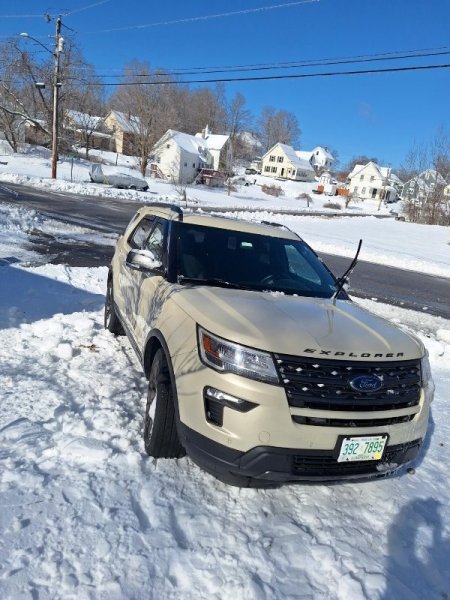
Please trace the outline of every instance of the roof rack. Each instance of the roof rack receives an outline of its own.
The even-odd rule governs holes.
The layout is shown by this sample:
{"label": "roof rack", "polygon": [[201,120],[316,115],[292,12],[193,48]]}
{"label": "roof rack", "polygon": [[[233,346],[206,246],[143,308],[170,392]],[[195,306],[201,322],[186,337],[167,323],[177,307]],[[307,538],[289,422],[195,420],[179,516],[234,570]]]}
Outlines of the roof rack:
{"label": "roof rack", "polygon": [[178,205],[168,203],[150,202],[152,203],[147,203],[146,202],[145,207],[152,207],[167,208],[178,214],[179,220],[179,221],[183,221],[183,215],[184,213],[182,208]]}

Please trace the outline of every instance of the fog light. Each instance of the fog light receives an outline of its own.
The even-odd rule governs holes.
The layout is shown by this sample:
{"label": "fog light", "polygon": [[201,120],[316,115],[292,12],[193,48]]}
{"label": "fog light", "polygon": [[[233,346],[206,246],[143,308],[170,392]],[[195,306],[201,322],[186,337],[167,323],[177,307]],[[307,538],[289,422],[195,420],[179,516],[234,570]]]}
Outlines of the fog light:
{"label": "fog light", "polygon": [[205,415],[208,422],[220,427],[223,425],[223,410],[225,406],[242,413],[248,412],[257,406],[257,404],[241,399],[212,387],[204,387],[204,397]]}

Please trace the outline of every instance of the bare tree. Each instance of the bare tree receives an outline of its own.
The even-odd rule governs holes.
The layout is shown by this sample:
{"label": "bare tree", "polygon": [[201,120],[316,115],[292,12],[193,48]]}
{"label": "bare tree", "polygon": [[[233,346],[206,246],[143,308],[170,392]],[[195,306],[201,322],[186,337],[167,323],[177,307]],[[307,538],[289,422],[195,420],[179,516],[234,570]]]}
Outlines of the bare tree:
{"label": "bare tree", "polygon": [[95,134],[101,132],[103,127],[103,121],[101,117],[105,111],[102,88],[99,80],[96,76],[93,67],[85,64],[80,72],[82,76],[78,86],[73,89],[70,99],[65,103],[68,107],[63,118],[67,124],[67,129],[71,126],[76,130],[75,141],[78,139],[85,148],[85,158],[89,159],[89,151],[93,146]]}
{"label": "bare tree", "polygon": [[264,153],[277,143],[284,143],[292,146],[298,144],[301,132],[296,116],[291,112],[283,110],[276,111],[273,107],[264,107],[258,123],[259,125],[260,136],[263,146]]}
{"label": "bare tree", "polygon": [[361,164],[364,165],[368,163],[369,162],[373,162],[379,164],[379,159],[376,157],[370,157],[366,155],[357,155],[352,157],[348,163],[345,169],[349,174],[354,168],[357,164]]}
{"label": "bare tree", "polygon": [[194,134],[202,131],[207,125],[212,132],[221,134],[225,133],[227,124],[226,105],[225,96],[223,86],[218,85],[213,88],[200,88],[195,90],[183,89],[183,97],[176,103],[177,113],[182,117],[180,120],[180,129],[187,133]]}
{"label": "bare tree", "polygon": [[410,221],[429,224],[450,225],[450,198],[443,193],[450,176],[450,135],[442,125],[428,144],[425,143],[421,145],[416,142],[413,147],[408,153],[402,168],[404,173],[410,175],[408,185],[404,190],[403,199],[404,211]]}
{"label": "bare tree", "polygon": [[25,123],[31,124],[49,140],[51,136],[51,129],[46,125],[47,121],[44,117],[47,109],[51,109],[51,104],[44,90],[36,87],[37,81],[43,81],[47,72],[46,64],[38,64],[31,53],[22,51],[15,39],[10,39],[0,45],[0,118],[6,137],[16,151],[17,144],[24,131]]}
{"label": "bare tree", "polygon": [[172,102],[172,85],[164,83],[169,79],[169,75],[163,71],[151,70],[147,64],[134,61],[126,66],[122,82],[123,86],[118,90],[111,100],[111,105],[123,112],[129,117],[129,123],[133,132],[131,152],[138,158],[141,174],[145,176],[150,154],[155,143],[171,125],[177,121],[176,107]]}
{"label": "bare tree", "polygon": [[[250,110],[246,106],[246,99],[241,93],[237,92],[230,103],[227,112],[227,128],[230,138],[230,160],[231,164],[235,159],[243,158],[243,154],[245,149],[242,143],[242,135],[251,125],[252,119]],[[231,169],[232,171],[232,165],[230,165]]]}

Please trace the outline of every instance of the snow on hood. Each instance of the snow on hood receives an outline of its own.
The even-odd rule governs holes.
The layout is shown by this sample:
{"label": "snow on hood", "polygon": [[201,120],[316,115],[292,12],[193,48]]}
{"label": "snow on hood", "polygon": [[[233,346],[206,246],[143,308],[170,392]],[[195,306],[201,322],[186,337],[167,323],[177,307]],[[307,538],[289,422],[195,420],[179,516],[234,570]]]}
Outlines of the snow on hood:
{"label": "snow on hood", "polygon": [[[424,355],[424,348],[419,340],[385,320],[349,301],[338,301],[335,306],[330,299],[309,298],[268,293],[210,287],[188,287],[173,297],[178,305],[200,325],[211,332],[232,341],[248,346],[283,354],[316,356],[340,359],[377,358],[396,360],[420,358]],[[374,357],[375,353],[383,356]]]}

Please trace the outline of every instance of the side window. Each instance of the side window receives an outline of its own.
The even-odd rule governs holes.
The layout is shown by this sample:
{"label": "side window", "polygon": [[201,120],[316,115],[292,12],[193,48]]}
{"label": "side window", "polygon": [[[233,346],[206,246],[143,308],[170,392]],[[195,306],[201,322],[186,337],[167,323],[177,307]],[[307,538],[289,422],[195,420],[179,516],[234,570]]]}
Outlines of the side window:
{"label": "side window", "polygon": [[145,243],[144,249],[152,253],[155,260],[156,261],[161,263],[162,261],[164,246],[164,222],[158,221],[155,226]]}
{"label": "side window", "polygon": [[144,249],[144,244],[153,225],[156,217],[147,217],[140,221],[140,222],[130,237],[128,242],[133,249]]}

